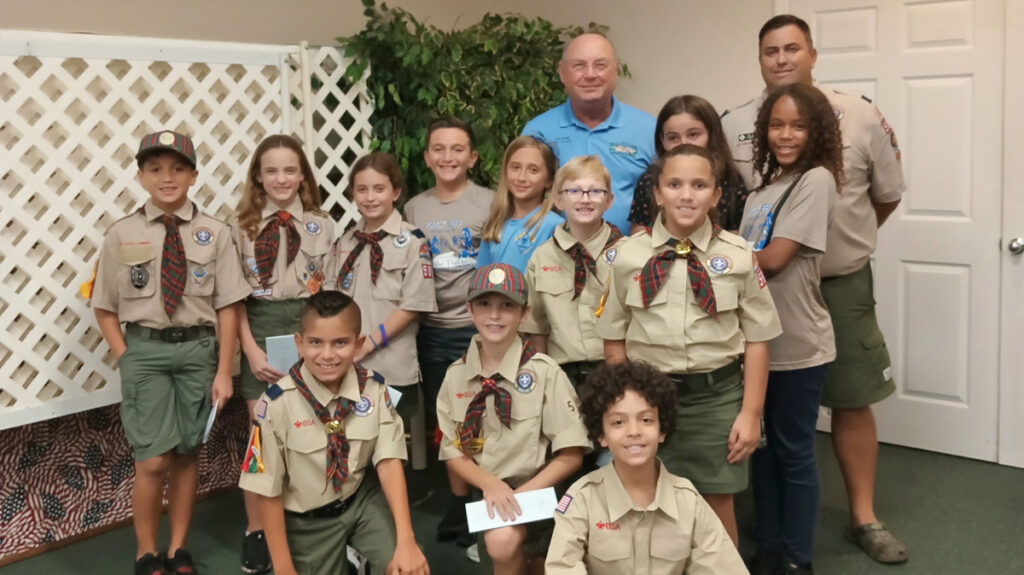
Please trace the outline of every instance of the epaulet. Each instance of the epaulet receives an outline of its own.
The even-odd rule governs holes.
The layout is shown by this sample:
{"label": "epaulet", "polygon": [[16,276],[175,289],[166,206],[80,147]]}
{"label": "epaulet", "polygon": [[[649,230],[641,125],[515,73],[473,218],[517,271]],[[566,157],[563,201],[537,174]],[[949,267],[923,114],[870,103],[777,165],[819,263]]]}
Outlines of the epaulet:
{"label": "epaulet", "polygon": [[367,374],[369,378],[375,380],[381,385],[385,384],[385,380],[384,376],[377,372],[372,370],[367,370]]}
{"label": "epaulet", "polygon": [[417,228],[411,228],[409,231],[412,235],[420,239],[421,239],[425,240],[426,238],[425,234]]}
{"label": "epaulet", "polygon": [[864,100],[870,104],[873,104],[872,100],[866,96],[864,95],[859,96]]}
{"label": "epaulet", "polygon": [[283,393],[283,389],[276,383],[275,383],[268,386],[265,393],[270,400],[274,400],[278,398]]}
{"label": "epaulet", "polygon": [[539,361],[546,364],[551,367],[560,368],[559,364],[552,358],[548,355],[540,352],[536,352],[528,361]]}
{"label": "epaulet", "polygon": [[745,239],[738,235],[724,229],[718,236],[718,239],[740,248],[747,248],[749,245]]}

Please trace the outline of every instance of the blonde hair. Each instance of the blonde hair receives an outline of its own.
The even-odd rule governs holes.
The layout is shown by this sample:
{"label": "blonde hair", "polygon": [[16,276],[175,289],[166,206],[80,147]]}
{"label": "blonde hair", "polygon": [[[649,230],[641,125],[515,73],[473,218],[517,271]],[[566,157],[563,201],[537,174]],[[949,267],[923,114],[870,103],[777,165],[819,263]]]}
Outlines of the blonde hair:
{"label": "blonde hair", "polygon": [[271,135],[264,139],[257,147],[252,156],[242,197],[236,209],[240,229],[244,230],[251,241],[259,234],[258,227],[262,217],[262,212],[267,203],[267,193],[257,179],[261,171],[261,157],[269,150],[279,148],[288,148],[297,154],[303,177],[297,192],[304,210],[326,216],[321,207],[321,199],[314,172],[300,144],[293,138],[287,135]]}
{"label": "blonde hair", "polygon": [[[557,159],[549,146],[531,136],[520,136],[511,142],[505,151],[502,163],[498,188],[492,202],[488,219],[483,227],[481,236],[483,241],[500,242],[502,229],[505,222],[510,219],[514,211],[514,205],[507,182],[508,165],[513,154],[522,149],[531,147],[540,151],[549,179],[554,174],[557,167]],[[549,188],[544,195],[540,208],[526,223],[520,236],[529,233],[531,241],[536,239],[536,235],[539,230],[539,224],[552,208],[553,196]]]}
{"label": "blonde hair", "polygon": [[552,187],[552,194],[561,193],[562,187],[566,181],[577,180],[588,176],[603,181],[609,194],[613,194],[610,174],[597,155],[593,155],[574,157],[558,170],[555,176]]}

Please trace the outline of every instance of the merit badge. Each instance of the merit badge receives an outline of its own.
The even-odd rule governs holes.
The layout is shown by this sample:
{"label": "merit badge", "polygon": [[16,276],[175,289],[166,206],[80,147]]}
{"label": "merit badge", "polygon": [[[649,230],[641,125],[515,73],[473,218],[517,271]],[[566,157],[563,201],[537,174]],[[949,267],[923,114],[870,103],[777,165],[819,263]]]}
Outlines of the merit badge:
{"label": "merit badge", "polygon": [[164,132],[159,135],[158,141],[160,145],[168,146],[173,145],[175,141],[175,137],[173,133],[169,132]]}
{"label": "merit badge", "polygon": [[408,244],[410,239],[408,231],[403,231],[398,235],[393,238],[393,246],[397,248],[403,248]]}
{"label": "merit badge", "polygon": [[209,274],[202,266],[197,266],[192,272],[193,277],[197,283],[201,281]]}
{"label": "merit badge", "polygon": [[204,227],[199,227],[194,230],[192,235],[195,242],[199,245],[204,246],[209,245],[213,237],[212,231]]}
{"label": "merit badge", "polygon": [[148,284],[149,278],[149,272],[143,265],[133,265],[130,270],[130,277],[132,286],[138,289],[142,289]]}
{"label": "merit badge", "polygon": [[319,223],[315,221],[311,220],[307,220],[304,224],[304,228],[309,234],[313,235],[317,235],[321,232],[321,227]]}
{"label": "merit badge", "polygon": [[717,274],[722,274],[728,272],[732,266],[731,262],[727,257],[715,255],[709,258],[707,262],[707,267],[713,272]]}
{"label": "merit badge", "polygon": [[605,253],[605,258],[607,263],[613,263],[617,254],[617,248],[609,248]]}
{"label": "merit badge", "polygon": [[559,501],[555,508],[558,513],[564,514],[567,510],[573,499],[569,494],[565,494]]}
{"label": "merit badge", "polygon": [[535,388],[535,377],[533,373],[529,371],[521,371],[516,378],[516,390],[521,393],[529,393]]}
{"label": "merit badge", "polygon": [[367,416],[372,413],[374,407],[372,402],[369,398],[365,396],[361,396],[360,400],[355,404],[354,411],[357,416],[363,417]]}
{"label": "merit badge", "polygon": [[350,272],[344,276],[341,283],[341,287],[346,290],[351,288],[353,280],[353,274],[354,273]]}
{"label": "merit badge", "polygon": [[320,289],[325,279],[323,272],[319,270],[315,271],[307,282],[307,290],[311,293],[317,293]]}
{"label": "merit badge", "polygon": [[255,256],[246,259],[246,265],[250,272],[254,276],[259,276],[259,271]]}
{"label": "merit badge", "polygon": [[338,419],[333,419],[325,423],[325,430],[328,435],[333,435],[342,430],[343,424],[342,420]]}
{"label": "merit badge", "polygon": [[503,269],[499,268],[493,268],[488,274],[487,278],[490,284],[499,284],[503,283],[506,277],[506,273]]}

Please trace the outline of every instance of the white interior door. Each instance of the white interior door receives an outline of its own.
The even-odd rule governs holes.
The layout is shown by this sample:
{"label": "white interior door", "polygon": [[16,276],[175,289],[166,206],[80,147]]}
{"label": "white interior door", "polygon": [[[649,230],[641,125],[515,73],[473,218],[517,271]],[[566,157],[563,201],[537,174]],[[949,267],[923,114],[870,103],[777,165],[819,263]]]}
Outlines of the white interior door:
{"label": "white interior door", "polygon": [[879,320],[892,356],[897,392],[875,408],[882,441],[986,460],[997,459],[999,371],[1003,89],[1004,1],[793,0],[788,8],[809,22],[819,56],[814,75],[821,83],[864,94],[873,99],[898,135],[908,189],[899,208],[882,229],[874,262]]}
{"label": "white interior door", "polygon": [[1024,467],[1024,253],[1013,253],[1009,244],[1015,239],[1024,237],[1024,125],[1024,109],[1019,100],[1024,93],[1024,0],[1008,0],[1006,12],[1006,46],[1004,116],[1003,140],[1004,144],[1003,263],[1001,310],[1000,413],[999,463]]}

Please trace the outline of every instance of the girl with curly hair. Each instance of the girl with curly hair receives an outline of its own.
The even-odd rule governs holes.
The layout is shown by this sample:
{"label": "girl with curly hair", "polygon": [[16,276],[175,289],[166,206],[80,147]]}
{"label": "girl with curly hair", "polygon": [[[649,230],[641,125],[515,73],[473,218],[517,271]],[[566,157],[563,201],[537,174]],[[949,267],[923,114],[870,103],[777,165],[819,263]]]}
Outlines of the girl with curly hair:
{"label": "girl with curly hair", "polygon": [[764,408],[764,420],[767,445],[754,453],[753,461],[758,550],[753,573],[810,573],[814,531],[820,492],[814,446],[815,427],[827,366],[835,357],[834,331],[820,289],[819,264],[826,248],[826,239],[842,174],[842,141],[836,116],[826,97],[815,87],[793,84],[774,91],[760,108],[755,125],[754,165],[763,183],[747,199],[740,232],[755,249],[777,307],[784,333],[770,342],[770,368]]}

